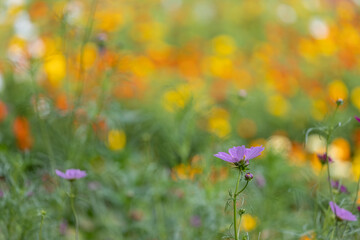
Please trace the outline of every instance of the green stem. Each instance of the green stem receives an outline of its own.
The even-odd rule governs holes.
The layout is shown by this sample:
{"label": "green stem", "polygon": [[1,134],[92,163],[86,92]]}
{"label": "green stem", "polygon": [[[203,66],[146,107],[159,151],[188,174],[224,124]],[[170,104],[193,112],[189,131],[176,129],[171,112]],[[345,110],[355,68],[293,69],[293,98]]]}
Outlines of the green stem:
{"label": "green stem", "polygon": [[[330,130],[328,136],[327,135],[326,146],[326,161],[325,161],[327,165],[328,183],[329,187],[330,197],[332,202],[335,203],[335,200],[332,192],[331,179],[330,167],[329,160],[328,152],[330,137],[332,133],[332,130]],[[331,239],[333,239],[335,233],[336,236],[337,232],[338,224],[336,212],[336,208],[334,208],[335,224],[335,228],[332,233]]]}
{"label": "green stem", "polygon": [[244,191],[247,186],[249,182],[248,180],[245,185],[239,192],[235,194],[236,197],[241,193]]}
{"label": "green stem", "polygon": [[76,229],[75,235],[75,239],[78,240],[78,234],[79,224],[77,215],[74,204],[75,196],[76,196],[75,193],[73,185],[73,183],[71,180],[70,185],[71,183],[71,187],[70,200],[71,206],[75,219],[76,228],[75,231]]}
{"label": "green stem", "polygon": [[240,234],[240,228],[242,217],[242,215],[240,215],[239,224],[237,235],[239,236]]}
{"label": "green stem", "polygon": [[233,222],[234,230],[235,240],[238,240],[237,229],[237,213],[236,208],[237,196],[238,188],[241,177],[241,171],[239,171],[239,175],[238,177],[236,186],[233,198],[233,210],[234,224]]}
{"label": "green stem", "polygon": [[[85,72],[84,63],[84,51],[85,47],[89,40],[91,36],[92,30],[93,30],[94,18],[96,11],[98,0],[92,0],[91,5],[90,14],[87,20],[84,35],[81,42],[80,49],[79,69],[78,76],[77,76],[80,86],[79,84],[79,89],[75,90],[78,92],[75,95],[74,106],[70,116],[70,124],[72,124],[75,118],[76,109],[81,105],[83,92],[85,87],[85,83],[84,76]],[[77,144],[73,144],[70,146],[73,146],[70,151],[69,155],[69,159],[75,159],[77,158],[79,153]],[[76,143],[78,139],[74,138],[73,142]]]}
{"label": "green stem", "polygon": [[[330,119],[330,126],[326,141],[326,159],[327,169],[329,190],[330,194],[331,200],[335,205],[335,200],[332,192],[331,179],[330,167],[329,160],[328,152],[329,150],[329,145],[331,136],[334,129],[333,130],[332,123],[333,119],[335,119],[335,116],[340,105],[338,103],[332,117],[332,119]],[[334,208],[335,224],[335,228],[332,233],[331,239],[333,239],[334,235],[337,236],[338,232],[338,221],[337,219],[336,208]]]}
{"label": "green stem", "polygon": [[51,172],[54,172],[55,166],[55,156],[52,148],[50,139],[48,131],[46,126],[45,125],[45,120],[41,117],[41,113],[39,111],[39,99],[40,101],[39,93],[36,86],[35,75],[35,71],[34,66],[31,66],[30,73],[30,77],[32,84],[33,90],[35,97],[35,110],[34,110],[37,117],[37,121],[39,124],[40,132],[42,139],[46,142],[46,146],[49,157],[50,163]]}
{"label": "green stem", "polygon": [[42,232],[44,217],[43,213],[41,216],[41,220],[39,232],[39,240],[43,239],[42,238]]}

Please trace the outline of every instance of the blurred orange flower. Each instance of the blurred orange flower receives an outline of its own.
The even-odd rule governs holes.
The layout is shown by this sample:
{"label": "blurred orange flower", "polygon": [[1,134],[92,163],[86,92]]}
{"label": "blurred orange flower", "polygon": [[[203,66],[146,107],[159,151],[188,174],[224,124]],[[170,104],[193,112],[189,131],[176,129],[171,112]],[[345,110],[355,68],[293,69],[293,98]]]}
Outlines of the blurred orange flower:
{"label": "blurred orange flower", "polygon": [[13,130],[17,143],[18,148],[23,151],[28,150],[32,147],[33,143],[33,139],[31,135],[30,128],[28,120],[24,117],[16,117],[13,123]]}
{"label": "blurred orange flower", "polygon": [[62,93],[64,94],[60,94],[56,97],[55,104],[55,105],[59,110],[64,111],[68,110],[69,109],[69,105],[66,94]]}
{"label": "blurred orange flower", "polygon": [[1,101],[0,102],[0,122],[1,122],[7,117],[8,113],[7,107],[5,103]]}
{"label": "blurred orange flower", "polygon": [[198,167],[193,166],[190,164],[180,164],[172,169],[172,171],[171,175],[173,180],[193,180],[196,175],[202,173],[202,169]]}

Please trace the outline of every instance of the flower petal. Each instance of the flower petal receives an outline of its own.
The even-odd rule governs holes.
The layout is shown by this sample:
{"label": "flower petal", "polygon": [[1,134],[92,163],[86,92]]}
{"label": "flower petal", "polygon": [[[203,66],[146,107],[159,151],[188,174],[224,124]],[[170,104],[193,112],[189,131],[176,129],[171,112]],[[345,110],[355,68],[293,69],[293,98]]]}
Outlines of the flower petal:
{"label": "flower petal", "polygon": [[84,171],[82,171],[78,169],[69,169],[66,171],[67,179],[77,179],[82,178],[86,176],[86,172]]}
{"label": "flower petal", "polygon": [[214,155],[214,156],[219,158],[225,161],[230,162],[235,162],[232,157],[228,154],[224,152],[219,152],[219,153]]}
{"label": "flower petal", "polygon": [[350,212],[345,209],[341,208],[335,203],[331,201],[329,203],[331,209],[335,214],[337,217],[343,220],[352,221],[357,221],[357,217]]}
{"label": "flower petal", "polygon": [[264,149],[262,146],[258,146],[260,147],[255,147],[247,148],[245,151],[245,160],[249,160],[259,156]]}
{"label": "flower petal", "polygon": [[58,176],[62,178],[67,179],[66,176],[66,174],[56,169],[55,172]]}
{"label": "flower petal", "polygon": [[229,149],[229,152],[232,157],[240,161],[242,159],[243,159],[245,152],[245,147],[243,144],[242,146],[234,147]]}

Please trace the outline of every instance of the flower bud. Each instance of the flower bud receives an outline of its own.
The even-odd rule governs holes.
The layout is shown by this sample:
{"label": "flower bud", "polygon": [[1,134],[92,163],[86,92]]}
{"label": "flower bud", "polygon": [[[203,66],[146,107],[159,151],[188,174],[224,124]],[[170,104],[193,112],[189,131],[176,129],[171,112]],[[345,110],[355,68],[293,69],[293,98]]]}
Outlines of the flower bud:
{"label": "flower bud", "polygon": [[245,209],[242,208],[238,210],[238,214],[241,216],[245,213]]}
{"label": "flower bud", "polygon": [[343,105],[343,101],[344,103],[343,99],[339,98],[336,102],[337,106],[339,106]]}
{"label": "flower bud", "polygon": [[249,180],[253,179],[253,174],[251,173],[246,173],[245,176],[245,180],[247,181],[251,181]]}

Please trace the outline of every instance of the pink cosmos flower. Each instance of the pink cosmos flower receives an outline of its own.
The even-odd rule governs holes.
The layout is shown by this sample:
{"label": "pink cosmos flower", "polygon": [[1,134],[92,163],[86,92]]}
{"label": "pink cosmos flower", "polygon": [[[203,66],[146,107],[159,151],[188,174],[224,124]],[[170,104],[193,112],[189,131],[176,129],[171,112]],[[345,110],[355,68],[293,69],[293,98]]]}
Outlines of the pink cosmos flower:
{"label": "pink cosmos flower", "polygon": [[355,115],[355,119],[359,122],[360,122],[360,118],[356,116]]}
{"label": "pink cosmos flower", "polygon": [[331,210],[335,213],[337,218],[341,220],[350,221],[357,221],[357,217],[350,212],[345,209],[341,208],[335,203],[331,201],[329,203]]}
{"label": "pink cosmos flower", "polygon": [[324,164],[326,163],[326,159],[328,159],[329,164],[330,163],[333,163],[334,162],[332,158],[329,156],[328,155],[328,158],[326,153],[322,154],[318,154],[317,156],[321,163]]}
{"label": "pink cosmos flower", "polygon": [[343,185],[340,185],[339,181],[335,181],[331,180],[331,185],[333,188],[338,190],[342,193],[344,193],[348,194],[349,192],[347,188]]}
{"label": "pink cosmos flower", "polygon": [[65,179],[70,180],[74,180],[82,178],[86,176],[87,175],[86,172],[78,169],[69,169],[64,173],[56,169],[55,171],[58,176]]}
{"label": "pink cosmos flower", "polygon": [[249,160],[259,156],[264,149],[262,146],[247,148],[243,145],[242,146],[234,147],[229,149],[229,154],[224,152],[220,152],[214,155],[216,157],[228,162],[235,163],[242,161],[246,161],[247,165]]}

